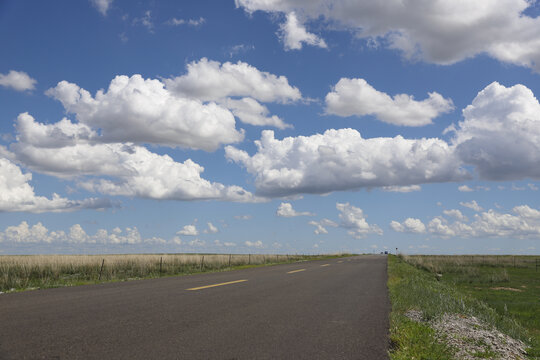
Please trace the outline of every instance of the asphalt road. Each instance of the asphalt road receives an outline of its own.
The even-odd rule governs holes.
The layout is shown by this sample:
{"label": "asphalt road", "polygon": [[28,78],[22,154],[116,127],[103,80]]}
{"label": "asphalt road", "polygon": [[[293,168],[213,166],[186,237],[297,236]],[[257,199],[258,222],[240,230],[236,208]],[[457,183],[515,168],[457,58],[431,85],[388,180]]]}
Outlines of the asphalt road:
{"label": "asphalt road", "polygon": [[[0,359],[367,359],[372,360],[387,359],[389,303],[386,284],[386,257],[376,255],[289,264],[218,273],[52,289],[0,295]],[[227,283],[219,286],[204,286]]]}

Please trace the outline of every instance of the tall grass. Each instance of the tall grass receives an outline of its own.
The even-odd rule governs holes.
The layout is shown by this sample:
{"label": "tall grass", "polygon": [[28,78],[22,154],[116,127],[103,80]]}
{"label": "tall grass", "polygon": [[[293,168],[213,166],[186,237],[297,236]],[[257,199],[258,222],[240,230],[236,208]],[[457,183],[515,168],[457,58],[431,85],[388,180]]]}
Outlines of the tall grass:
{"label": "tall grass", "polygon": [[[392,306],[391,321],[391,337],[394,347],[390,354],[392,360],[413,359],[453,359],[450,349],[433,344],[435,340],[434,335],[425,323],[416,323],[410,320],[403,314],[412,309],[421,311],[425,320],[433,320],[445,314],[457,314],[469,317],[473,316],[514,338],[530,343],[531,339],[528,331],[514,318],[503,313],[499,313],[484,302],[467,294],[453,283],[441,280],[435,275],[442,273],[444,278],[447,270],[458,271],[469,271],[467,270],[458,270],[459,266],[453,266],[450,261],[445,265],[438,263],[437,259],[433,260],[425,257],[389,256],[388,269],[389,276],[388,284]],[[437,269],[435,271],[425,271],[425,268]],[[451,258],[461,260],[456,257]]]}
{"label": "tall grass", "polygon": [[[423,311],[424,317],[428,320],[435,318],[445,313],[475,316],[486,323],[494,326],[509,335],[518,339],[527,340],[526,331],[512,318],[501,315],[481,301],[467,295],[451,283],[436,281],[437,277],[431,275],[427,272],[420,272],[404,265],[408,263],[417,266],[414,261],[419,257],[400,257],[392,259],[391,264],[403,274],[400,281],[400,292],[393,304],[405,308],[414,305]],[[433,262],[424,258],[423,266],[430,265],[437,267],[440,272],[445,273],[445,269],[451,269],[457,271],[469,271],[467,270],[458,270],[459,266],[453,268],[449,262],[448,268],[437,265],[437,258]],[[488,276],[485,280],[483,277],[477,281],[490,281]]]}
{"label": "tall grass", "polygon": [[489,256],[477,255],[475,256],[400,256],[399,260],[404,264],[409,265],[428,279],[431,279],[431,283],[456,289],[458,293],[477,299],[480,303],[490,307],[494,312],[483,312],[482,320],[497,326],[501,331],[525,341],[526,336],[511,322],[519,322],[520,326],[525,328],[530,338],[527,342],[531,345],[529,352],[531,358],[540,359],[540,307],[538,301],[540,294],[540,273],[536,268],[536,260],[540,256]]}
{"label": "tall grass", "polygon": [[487,256],[479,255],[471,256],[467,255],[445,256],[432,256],[418,255],[414,256],[400,255],[403,260],[421,269],[440,275],[451,274],[454,282],[473,283],[500,283],[509,281],[508,268],[535,268],[536,257],[532,256]]}
{"label": "tall grass", "polygon": [[219,271],[243,266],[316,259],[318,256],[293,255],[203,254],[136,254],[132,255],[42,255],[20,256],[0,256],[0,292],[33,288],[42,288],[83,284],[101,281],[126,280],[195,273],[206,271]]}

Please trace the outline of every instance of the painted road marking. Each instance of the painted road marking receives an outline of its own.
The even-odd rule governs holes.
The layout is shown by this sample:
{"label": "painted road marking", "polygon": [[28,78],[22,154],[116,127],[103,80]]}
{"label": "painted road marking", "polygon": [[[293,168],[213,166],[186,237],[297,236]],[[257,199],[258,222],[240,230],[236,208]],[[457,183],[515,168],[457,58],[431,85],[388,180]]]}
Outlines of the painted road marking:
{"label": "painted road marking", "polygon": [[321,265],[321,267],[331,266],[329,265],[331,264],[325,264]]}
{"label": "painted road marking", "polygon": [[291,274],[293,273],[305,271],[307,269],[298,269],[300,270],[295,270],[287,272],[287,274]]}
{"label": "painted road marking", "polygon": [[249,280],[237,280],[235,281],[227,282],[215,284],[198,287],[186,289],[187,290],[193,291],[194,290],[198,290],[215,287],[220,286],[233,284],[247,281]]}
{"label": "painted road marking", "polygon": [[338,263],[342,263],[344,261],[338,261]]}

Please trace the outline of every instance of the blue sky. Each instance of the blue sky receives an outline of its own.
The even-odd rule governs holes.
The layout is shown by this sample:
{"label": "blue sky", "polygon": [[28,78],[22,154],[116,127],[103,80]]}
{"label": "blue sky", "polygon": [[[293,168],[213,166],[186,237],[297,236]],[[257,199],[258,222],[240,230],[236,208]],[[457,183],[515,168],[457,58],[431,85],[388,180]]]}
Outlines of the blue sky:
{"label": "blue sky", "polygon": [[415,0],[370,6],[370,2],[337,0],[299,1],[144,1],[95,0],[46,2],[0,1],[0,248],[0,254],[173,252],[276,253],[377,252],[397,248],[408,253],[513,253],[538,254],[540,246],[540,105],[536,97],[540,92],[540,6],[534,2],[507,0],[494,7],[491,1],[435,2],[427,6]]}

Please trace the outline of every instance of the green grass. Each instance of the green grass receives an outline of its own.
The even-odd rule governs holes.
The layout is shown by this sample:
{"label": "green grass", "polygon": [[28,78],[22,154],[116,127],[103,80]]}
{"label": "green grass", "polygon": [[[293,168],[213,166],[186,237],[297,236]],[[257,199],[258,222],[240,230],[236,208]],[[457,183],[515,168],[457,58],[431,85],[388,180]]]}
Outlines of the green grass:
{"label": "green grass", "polygon": [[184,275],[206,272],[214,272],[285,263],[349,256],[348,254],[332,255],[252,255],[237,254],[231,256],[223,254],[142,254],[138,255],[47,255],[25,256],[0,256],[0,291],[18,291],[109,282]]}
{"label": "green grass", "polygon": [[[405,312],[412,309],[422,311],[425,320],[431,320],[446,313],[474,316],[484,322],[495,327],[502,332],[512,337],[533,345],[531,353],[533,359],[536,349],[529,327],[520,325],[520,319],[510,314],[511,305],[507,304],[508,312],[502,312],[496,307],[476,296],[474,292],[468,291],[468,287],[456,284],[438,263],[431,263],[425,262],[412,265],[404,261],[402,257],[388,256],[388,286],[392,305],[390,335],[392,344],[390,354],[391,360],[404,359],[453,359],[454,350],[436,339],[436,333],[425,323],[417,323],[404,316]],[[495,279],[505,282],[507,287],[513,273],[506,268],[506,276],[502,273],[493,274],[494,267],[484,269],[485,273],[465,269],[460,265],[456,265],[456,277],[472,274],[468,280],[474,280],[470,284],[473,289],[484,281],[491,286],[498,283],[490,282]],[[488,358],[493,355],[488,352],[476,354],[480,358]],[[531,307],[538,307],[538,299],[534,305],[529,302],[529,311],[536,312]],[[477,280],[479,273],[482,280]],[[442,277],[435,275],[443,273]],[[534,323],[539,319],[529,321]],[[436,268],[436,271],[427,270]]]}
{"label": "green grass", "polygon": [[420,360],[429,359],[436,360],[453,359],[454,350],[437,341],[435,331],[426,324],[414,322],[403,314],[410,309],[422,310],[433,307],[416,302],[425,291],[432,292],[428,287],[432,281],[428,280],[426,275],[391,254],[388,258],[388,286],[392,309],[390,316],[390,359],[395,360],[409,360],[416,359]]}
{"label": "green grass", "polygon": [[[540,358],[540,271],[536,272],[534,257],[524,256],[493,256],[489,257],[481,256],[470,257],[466,256],[440,257],[436,256],[422,257],[410,256],[408,261],[430,271],[436,270],[441,275],[441,282],[456,287],[459,291],[484,303],[495,310],[498,315],[502,317],[514,319],[526,329],[529,337],[528,342],[531,346],[528,352],[531,358]],[[495,288],[505,288],[519,290],[515,291]]]}

